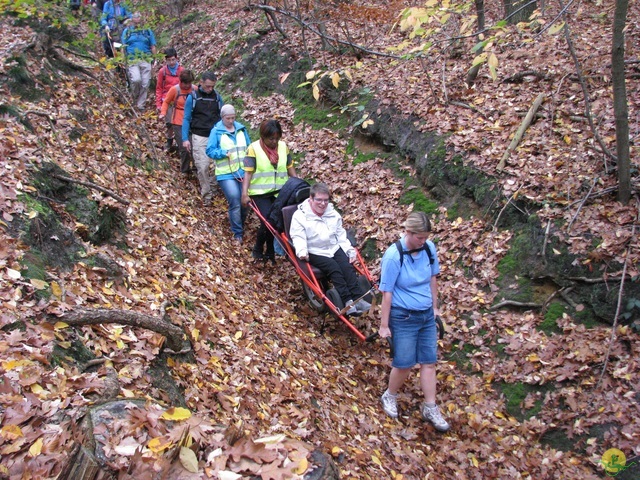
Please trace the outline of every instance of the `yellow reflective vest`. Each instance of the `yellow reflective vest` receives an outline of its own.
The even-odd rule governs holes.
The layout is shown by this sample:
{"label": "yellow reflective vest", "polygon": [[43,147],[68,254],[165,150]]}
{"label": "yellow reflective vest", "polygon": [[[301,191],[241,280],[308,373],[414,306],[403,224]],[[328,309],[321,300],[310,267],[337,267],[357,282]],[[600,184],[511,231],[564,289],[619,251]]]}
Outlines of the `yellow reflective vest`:
{"label": "yellow reflective vest", "polygon": [[287,166],[287,149],[286,144],[282,141],[278,141],[278,163],[276,168],[273,167],[267,155],[262,148],[259,141],[251,143],[256,155],[256,168],[251,178],[251,182],[248,189],[249,196],[265,194],[280,190],[284,185],[288,179]]}
{"label": "yellow reflective vest", "polygon": [[247,149],[246,138],[244,132],[236,130],[235,141],[232,135],[223,133],[220,138],[220,149],[227,150],[230,156],[220,159],[215,160],[216,164],[215,171],[216,175],[221,175],[233,173],[237,171],[242,167],[242,163]]}

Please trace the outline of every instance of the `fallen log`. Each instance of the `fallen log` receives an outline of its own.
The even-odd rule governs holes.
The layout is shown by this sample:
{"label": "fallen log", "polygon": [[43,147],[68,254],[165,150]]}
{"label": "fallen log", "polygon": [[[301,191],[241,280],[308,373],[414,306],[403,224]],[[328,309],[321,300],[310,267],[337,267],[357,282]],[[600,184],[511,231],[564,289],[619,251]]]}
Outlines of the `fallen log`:
{"label": "fallen log", "polygon": [[511,153],[516,149],[522,138],[525,132],[531,123],[537,111],[544,99],[544,94],[542,93],[537,97],[519,128],[518,129],[512,141],[505,152],[497,168],[498,173],[502,172]]}
{"label": "fallen log", "polygon": [[148,329],[165,336],[167,340],[167,347],[174,352],[183,352],[183,343],[185,338],[185,334],[182,328],[168,321],[164,316],[160,317],[156,317],[133,311],[128,310],[106,309],[101,308],[93,309],[89,309],[81,308],[65,313],[61,316],[55,317],[55,321],[61,321],[72,326],[92,325],[108,323],[112,323]]}

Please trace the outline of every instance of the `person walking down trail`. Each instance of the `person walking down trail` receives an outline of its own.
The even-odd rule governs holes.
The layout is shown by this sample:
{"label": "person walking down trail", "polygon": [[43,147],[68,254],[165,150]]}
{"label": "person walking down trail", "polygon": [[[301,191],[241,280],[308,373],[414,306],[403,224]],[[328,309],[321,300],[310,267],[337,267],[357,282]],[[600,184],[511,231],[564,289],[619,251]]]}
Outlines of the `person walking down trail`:
{"label": "person walking down trail", "polygon": [[[184,69],[179,63],[177,53],[175,49],[170,47],[164,50],[165,60],[165,65],[160,68],[157,75],[156,90],[156,107],[159,115],[161,111],[163,102],[170,89],[179,84],[179,76]],[[174,138],[173,126],[169,120],[165,125],[166,127],[166,148],[167,152],[172,151]],[[166,116],[171,118],[171,113]]]}
{"label": "person walking down trail", "polygon": [[163,102],[159,118],[172,124],[176,143],[178,147],[178,151],[180,159],[180,170],[184,175],[189,174],[192,170],[192,160],[190,152],[183,146],[182,133],[182,126],[186,99],[194,90],[192,83],[194,78],[191,70],[183,70],[179,77],[179,84],[169,90]]}
{"label": "person walking down trail", "polygon": [[[245,178],[242,185],[242,205],[246,207],[250,200],[254,201],[258,210],[265,219],[269,218],[269,213],[278,193],[287,181],[288,176],[293,177],[297,176],[289,150],[285,142],[281,141],[282,131],[280,123],[273,118],[262,122],[259,130],[261,139],[249,145],[244,162]],[[252,253],[253,261],[270,261],[275,265],[274,236],[262,222],[258,230],[255,244]]]}
{"label": "person walking down trail", "polygon": [[91,2],[90,2],[92,9],[92,16],[99,22],[101,19],[104,7],[104,3],[106,3],[102,0],[95,0]]}
{"label": "person walking down trail", "polygon": [[350,309],[346,310],[346,315],[359,315],[369,310],[372,306],[362,298],[366,293],[360,286],[356,270],[352,264],[356,259],[356,251],[347,238],[347,234],[342,224],[342,218],[330,202],[330,192],[327,185],[323,183],[315,183],[310,190],[310,197],[301,203],[293,214],[289,232],[297,257],[302,260],[307,261],[321,271],[329,278],[341,297],[343,304]]}
{"label": "person walking down trail", "polygon": [[251,143],[249,135],[245,126],[236,121],[236,113],[233,105],[227,104],[221,108],[221,119],[213,128],[210,134],[206,150],[207,155],[215,161],[215,169],[216,179],[226,198],[228,205],[228,216],[234,240],[241,244],[243,240],[244,225],[248,209],[242,206],[241,201],[243,180],[245,175],[242,165],[247,148]]}
{"label": "person walking down trail", "polygon": [[156,39],[151,29],[141,27],[142,18],[140,13],[137,12],[132,15],[132,26],[125,28],[122,34],[122,42],[125,47],[127,58],[127,66],[132,98],[134,103],[138,110],[144,110],[151,78],[151,67],[152,56],[156,54]]}
{"label": "person walking down trail", "polygon": [[131,12],[122,4],[120,0],[109,0],[104,3],[100,22],[101,24],[103,36],[103,47],[106,55],[109,59],[114,57],[113,42],[120,42],[122,28],[126,20],[130,19],[132,16]]}
{"label": "person walking down trail", "polygon": [[391,337],[393,360],[387,388],[381,398],[384,413],[393,418],[398,418],[397,395],[398,391],[408,377],[414,365],[420,364],[420,383],[424,398],[420,411],[424,420],[431,422],[437,431],[446,432],[451,427],[442,416],[436,401],[437,328],[435,318],[438,313],[438,286],[437,277],[440,271],[435,245],[427,240],[430,224],[428,217],[422,212],[411,212],[405,222],[405,234],[403,238],[388,248],[382,258],[379,290],[382,292],[380,337]]}
{"label": "person walking down trail", "polygon": [[221,111],[224,103],[219,93],[214,88],[217,76],[212,72],[204,72],[200,85],[186,98],[182,128],[182,135],[183,147],[192,154],[193,159],[197,172],[197,176],[200,186],[200,192],[205,206],[211,205],[212,197],[212,190],[210,170],[211,162],[206,150],[210,134],[215,124],[221,120]]}

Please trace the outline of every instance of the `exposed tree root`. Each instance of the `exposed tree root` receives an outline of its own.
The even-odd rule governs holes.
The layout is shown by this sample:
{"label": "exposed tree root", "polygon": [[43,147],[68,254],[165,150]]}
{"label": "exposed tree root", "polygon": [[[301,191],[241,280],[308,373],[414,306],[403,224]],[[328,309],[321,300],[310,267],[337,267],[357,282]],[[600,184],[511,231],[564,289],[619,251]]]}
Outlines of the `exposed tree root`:
{"label": "exposed tree root", "polygon": [[82,308],[65,313],[61,316],[54,319],[73,326],[92,325],[107,323],[113,323],[148,329],[165,336],[167,340],[167,345],[170,350],[174,352],[183,352],[184,334],[183,329],[173,324],[164,317],[155,317],[141,313],[127,310],[107,309],[100,308],[96,309],[88,309]]}
{"label": "exposed tree root", "polygon": [[100,186],[94,183],[86,181],[74,179],[73,178],[55,174],[52,173],[51,176],[60,180],[72,183],[76,183],[99,191],[113,198],[119,202],[125,205],[129,205],[131,203],[114,192],[110,190]]}

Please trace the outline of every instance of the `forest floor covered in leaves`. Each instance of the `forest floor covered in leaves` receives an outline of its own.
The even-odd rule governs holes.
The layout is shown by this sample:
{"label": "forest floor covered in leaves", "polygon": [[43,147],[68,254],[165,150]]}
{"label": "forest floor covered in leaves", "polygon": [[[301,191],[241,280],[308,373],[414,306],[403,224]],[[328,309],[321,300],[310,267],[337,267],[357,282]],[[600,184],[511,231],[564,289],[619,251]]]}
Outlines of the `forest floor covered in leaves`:
{"label": "forest floor covered in leaves", "polygon": [[[36,51],[34,31],[4,17],[0,41],[3,114],[0,118],[1,212],[0,283],[0,478],[56,478],[79,439],[78,425],[94,404],[113,398],[141,400],[99,432],[107,465],[122,478],[211,478],[302,478],[315,468],[309,453],[315,447],[331,456],[345,479],[508,478],[603,478],[602,455],[610,448],[620,449],[632,463],[640,452],[639,335],[626,325],[618,326],[612,338],[610,324],[583,325],[570,307],[544,330],[545,314],[538,309],[488,309],[500,299],[498,263],[508,251],[511,231],[492,228],[498,214],[450,217],[443,206],[433,218],[442,272],[439,282],[447,335],[441,343],[438,401],[453,428],[443,436],[419,418],[419,380],[413,375],[398,399],[403,413],[397,421],[386,418],[378,403],[389,373],[388,351],[382,343],[362,344],[336,321],[320,334],[323,319],[308,307],[292,266],[280,259],[275,267],[256,268],[249,259],[257,222],[253,215],[241,249],[232,244],[221,192],[209,209],[202,206],[194,180],[179,176],[176,160],[150,145],[163,143],[160,125],[151,107],[142,116],[132,112],[121,94],[124,84],[110,71],[92,67],[93,77],[67,70]],[[637,197],[623,207],[605,190],[616,185],[586,123],[570,119],[584,111],[580,86],[562,38],[512,27],[502,47],[500,78],[528,69],[545,71],[549,79],[515,84],[495,82],[483,72],[473,89],[462,84],[471,56],[409,63],[374,55],[336,55],[319,49],[320,43],[284,21],[289,38],[280,40],[282,49],[318,59],[315,67],[349,71],[355,86],[371,88],[377,100],[423,120],[420,128],[446,135],[449,151],[466,152],[464,161],[490,176],[535,96],[543,90],[548,94],[547,116],[532,126],[499,179],[505,200],[518,195],[540,205],[540,221],[566,226],[553,231],[581,261],[616,267],[601,274],[617,276],[624,264],[629,279],[638,277]],[[255,130],[263,119],[275,116],[284,124],[284,139],[296,155],[300,175],[329,184],[347,225],[356,227],[361,240],[375,237],[380,253],[402,233],[400,221],[412,206],[399,204],[405,184],[380,155],[356,164],[344,131],[312,128],[281,93],[259,98],[233,85],[219,84],[227,102],[242,106],[238,120]],[[183,63],[200,73],[266,26],[262,11],[243,11],[241,3],[211,2],[183,14],[193,20],[172,36]],[[613,149],[613,127],[608,66],[610,38],[611,5],[586,4],[572,12],[574,40],[588,78],[600,134]],[[71,328],[55,319],[80,308],[122,309],[159,317],[164,313],[187,334],[192,354],[161,357],[181,391],[188,414],[170,408],[177,402],[150,372],[163,349],[164,337],[145,329],[109,324]],[[108,243],[92,240],[92,228],[59,195],[69,182],[33,180],[49,161],[59,165],[70,178],[89,181],[115,192],[122,201],[88,187],[81,191],[100,208],[124,213],[125,230]],[[352,18],[350,40],[378,51],[400,44],[405,34],[389,30],[402,5],[364,6],[349,3],[342,6]],[[630,6],[627,35],[630,59],[638,60],[638,4]],[[638,76],[628,82],[631,129],[637,137],[640,97]],[[18,95],[12,81],[18,69],[42,95]],[[185,436],[198,461],[192,473],[180,452]],[[98,361],[91,368],[71,356],[80,344]],[[364,332],[376,331],[378,315],[357,321]],[[65,51],[64,56],[91,69],[91,62]],[[63,263],[60,256],[77,246],[73,262]],[[581,203],[591,188],[605,193]],[[278,41],[274,30],[256,41]],[[380,260],[371,261],[371,270],[377,275]],[[558,12],[550,10],[542,18],[552,20]],[[631,146],[636,170],[638,146]],[[53,230],[73,232],[73,240]]]}

